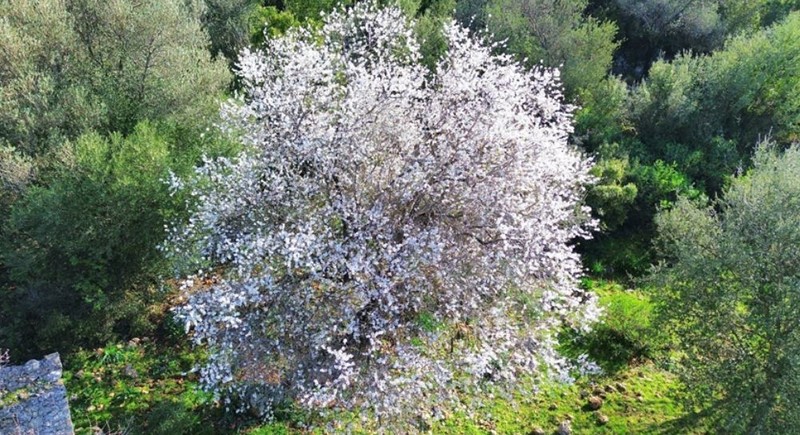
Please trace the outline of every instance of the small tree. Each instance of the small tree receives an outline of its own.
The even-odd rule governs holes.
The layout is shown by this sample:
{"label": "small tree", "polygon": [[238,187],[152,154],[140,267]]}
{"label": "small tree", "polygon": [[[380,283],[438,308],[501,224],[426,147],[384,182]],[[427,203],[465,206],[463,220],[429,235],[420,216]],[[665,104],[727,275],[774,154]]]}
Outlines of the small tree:
{"label": "small tree", "polygon": [[224,110],[227,128],[240,132],[247,150],[234,160],[208,160],[195,183],[174,183],[191,191],[198,207],[189,221],[173,229],[169,252],[179,260],[195,259],[191,266],[218,271],[212,276],[200,273],[204,287],[187,280],[186,303],[176,311],[194,332],[193,341],[212,349],[208,365],[201,370],[202,382],[216,393],[243,398],[243,404],[265,412],[274,400],[295,399],[309,407],[366,407],[385,417],[388,411],[414,410],[425,418],[462,388],[472,388],[487,380],[507,380],[565,364],[556,354],[550,329],[565,320],[584,326],[594,314],[591,298],[576,288],[581,263],[568,242],[588,235],[588,210],[580,205],[591,162],[567,144],[571,109],[560,101],[557,70],[526,71],[506,56],[492,56],[491,49],[469,38],[466,30],[452,24],[444,29],[450,51],[440,60],[433,79],[422,65],[412,26],[396,8],[379,10],[363,3],[328,16],[319,32],[297,29],[269,42],[265,53],[244,52],[238,65],[247,95]]}
{"label": "small tree", "polygon": [[662,287],[659,293],[661,319],[679,339],[679,368],[694,398],[703,406],[715,401],[726,433],[781,433],[787,428],[800,427],[800,336],[800,164],[800,147],[792,147],[781,156],[763,145],[756,153],[754,170],[747,175],[736,178],[724,197],[708,207],[682,199],[671,210],[661,213],[657,219],[661,240],[670,260],[658,270],[655,277]]}

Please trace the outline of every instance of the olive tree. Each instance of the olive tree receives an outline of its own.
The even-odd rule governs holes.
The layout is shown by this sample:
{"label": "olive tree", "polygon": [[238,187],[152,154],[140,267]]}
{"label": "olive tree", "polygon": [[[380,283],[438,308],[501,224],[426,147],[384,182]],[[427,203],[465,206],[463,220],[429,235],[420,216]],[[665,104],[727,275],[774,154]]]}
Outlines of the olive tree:
{"label": "olive tree", "polygon": [[213,61],[208,50],[209,38],[202,28],[201,19],[204,10],[202,2],[175,0],[166,1],[94,0],[69,0],[69,9],[75,20],[75,30],[87,61],[82,66],[81,79],[86,81],[101,99],[108,112],[104,128],[109,131],[131,132],[139,120],[147,119],[158,120],[173,117],[186,124],[207,117],[227,84],[229,77],[225,63],[221,60]]}
{"label": "olive tree", "polygon": [[582,202],[592,163],[566,141],[571,129],[571,108],[562,102],[556,70],[538,69],[531,72],[468,36],[468,31],[450,22],[443,31],[449,47],[431,76],[422,61],[412,25],[397,8],[381,9],[362,3],[327,16],[320,30],[294,29],[268,43],[265,52],[244,52],[238,64],[246,95],[224,109],[225,127],[240,134],[247,149],[235,159],[207,160],[196,181],[175,179],[175,188],[191,192],[196,208],[189,220],[174,226],[166,252],[195,272],[185,283],[184,303],[177,311],[196,344],[210,347],[210,359],[200,372],[203,385],[225,398],[238,397],[243,407],[267,413],[274,401],[293,400],[317,410],[332,407],[373,410],[377,416],[435,417],[444,406],[459,405],[458,393],[493,382],[512,387],[521,379],[545,372],[567,376],[566,362],[556,354],[553,329],[566,321],[583,328],[597,315],[593,298],[576,286],[582,268],[570,242],[584,236],[593,225]]}
{"label": "olive tree", "polygon": [[588,4],[588,0],[570,0],[566,1],[546,0],[489,0],[485,7],[485,17],[488,30],[499,40],[507,40],[508,51],[525,60],[530,65],[536,65],[542,62],[547,66],[561,68],[565,88],[569,97],[576,97],[580,90],[597,88],[611,68],[613,55],[618,45],[614,38],[618,28],[611,22],[598,20],[583,14]]}
{"label": "olive tree", "polygon": [[224,62],[211,60],[208,37],[203,31],[200,19],[204,10],[199,3],[180,0],[159,1],[99,0],[5,0],[0,3],[0,144],[5,143],[28,155],[40,154],[91,129],[100,131],[130,133],[139,121],[172,118],[185,125],[206,118],[217,109],[215,100],[228,85],[229,76]]}
{"label": "olive tree", "polygon": [[722,198],[707,206],[682,199],[671,209],[660,214],[657,219],[660,240],[668,260],[657,269],[654,279],[660,286],[658,294],[661,321],[677,336],[679,349],[678,360],[680,371],[696,402],[702,405],[712,404],[726,433],[780,433],[790,427],[800,427],[800,303],[800,148],[793,146],[780,155],[765,145],[756,151],[754,167],[748,174],[737,177]]}
{"label": "olive tree", "polygon": [[67,10],[63,1],[50,0],[46,1],[16,0],[0,2],[0,146],[11,146],[30,155],[59,144],[66,137],[74,137],[84,130],[99,126],[103,118],[104,110],[101,103],[78,78],[80,74],[80,66],[86,59],[73,29],[74,20]]}

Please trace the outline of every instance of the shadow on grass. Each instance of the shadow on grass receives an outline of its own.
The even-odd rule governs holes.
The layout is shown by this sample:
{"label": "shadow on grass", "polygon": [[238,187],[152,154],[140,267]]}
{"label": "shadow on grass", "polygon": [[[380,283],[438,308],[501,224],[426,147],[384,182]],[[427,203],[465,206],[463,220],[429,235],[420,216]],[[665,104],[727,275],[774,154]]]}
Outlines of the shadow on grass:
{"label": "shadow on grass", "polygon": [[712,423],[715,407],[710,407],[698,412],[689,413],[680,417],[665,421],[653,424],[647,427],[645,433],[663,435],[686,434],[707,434],[716,433]]}

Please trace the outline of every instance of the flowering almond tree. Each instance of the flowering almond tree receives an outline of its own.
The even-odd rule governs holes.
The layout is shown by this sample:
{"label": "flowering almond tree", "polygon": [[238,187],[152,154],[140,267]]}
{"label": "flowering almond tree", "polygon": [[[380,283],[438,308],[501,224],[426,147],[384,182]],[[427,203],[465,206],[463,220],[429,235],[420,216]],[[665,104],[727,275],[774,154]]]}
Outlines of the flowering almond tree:
{"label": "flowering almond tree", "polygon": [[591,162],[566,143],[571,129],[570,107],[562,104],[557,71],[541,69],[530,73],[505,56],[498,56],[455,24],[444,29],[450,49],[432,74],[422,66],[411,26],[399,10],[360,4],[327,17],[321,30],[296,30],[270,42],[264,53],[244,51],[238,66],[246,94],[223,109],[226,128],[240,135],[247,149],[237,158],[206,161],[194,182],[174,180],[174,188],[192,193],[197,209],[188,221],[174,228],[168,247],[177,260],[194,259],[193,267],[216,271],[192,275],[214,283],[200,286],[187,279],[185,304],[176,310],[197,345],[209,346],[211,358],[200,373],[205,386],[245,407],[265,412],[277,401],[292,400],[314,409],[339,408],[368,409],[380,418],[411,409],[428,419],[460,391],[492,384],[511,385],[520,375],[567,373],[567,364],[555,354],[552,330],[564,322],[585,327],[597,314],[593,300],[576,287],[581,265],[569,242],[587,235],[593,224],[581,203]]}

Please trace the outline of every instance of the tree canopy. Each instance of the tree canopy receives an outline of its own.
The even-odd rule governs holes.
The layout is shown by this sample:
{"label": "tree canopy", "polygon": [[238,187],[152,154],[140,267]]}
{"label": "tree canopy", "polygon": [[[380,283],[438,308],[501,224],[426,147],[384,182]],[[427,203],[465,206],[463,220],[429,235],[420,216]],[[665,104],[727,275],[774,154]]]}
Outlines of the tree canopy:
{"label": "tree canopy", "polygon": [[795,145],[781,155],[774,148],[764,145],[757,150],[752,171],[734,179],[730,188],[710,206],[681,198],[672,209],[658,215],[659,239],[666,255],[666,261],[655,276],[660,289],[655,294],[659,301],[662,320],[679,338],[680,353],[678,359],[684,378],[698,403],[712,402],[725,431],[736,433],[775,433],[800,424],[800,404],[796,393],[800,387],[800,216],[800,149]]}
{"label": "tree canopy", "polygon": [[[229,104],[224,115],[228,128],[239,131],[247,148],[238,158],[205,162],[197,183],[175,185],[192,191],[198,206],[188,222],[173,229],[171,254],[179,259],[198,258],[202,271],[187,283],[186,304],[177,310],[197,344],[209,344],[213,352],[201,380],[216,392],[243,398],[242,406],[268,412],[273,404],[292,397],[311,407],[366,407],[383,416],[407,416],[410,411],[430,418],[430,408],[417,398],[432,394],[449,403],[455,383],[472,390],[488,379],[513,385],[517,376],[550,370],[567,376],[566,361],[556,355],[551,327],[567,320],[582,328],[594,313],[592,298],[576,287],[581,265],[569,241],[586,236],[593,223],[580,203],[590,179],[590,162],[567,142],[572,117],[559,92],[556,71],[538,68],[532,72],[468,36],[468,31],[452,23],[443,30],[449,48],[431,77],[424,65],[412,28],[400,10],[362,4],[327,16],[320,30],[297,29],[271,41],[265,52],[245,52],[238,65],[246,92],[243,100]],[[460,325],[470,341],[437,333],[436,325]],[[195,283],[211,279],[210,287]]]}

